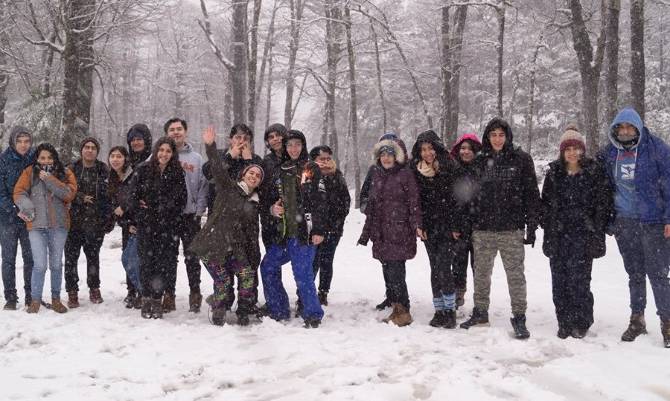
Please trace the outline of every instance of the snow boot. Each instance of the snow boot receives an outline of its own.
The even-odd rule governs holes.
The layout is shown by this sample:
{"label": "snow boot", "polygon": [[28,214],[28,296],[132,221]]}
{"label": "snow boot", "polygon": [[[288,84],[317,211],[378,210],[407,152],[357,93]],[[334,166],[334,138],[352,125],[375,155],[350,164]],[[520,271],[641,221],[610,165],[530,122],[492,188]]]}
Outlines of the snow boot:
{"label": "snow boot", "polygon": [[321,320],[316,318],[309,318],[304,320],[304,327],[307,328],[318,328],[321,322]]}
{"label": "snow boot", "polygon": [[625,342],[631,342],[635,340],[639,335],[643,334],[647,334],[646,325],[643,312],[636,314],[631,314],[629,325],[625,332],[622,335],[621,340]]}
{"label": "snow boot", "polygon": [[413,320],[408,308],[407,308],[401,304],[397,304],[397,313],[395,317],[391,321],[399,327],[403,327],[412,324]]}
{"label": "snow boot", "polygon": [[295,317],[302,317],[303,310],[304,308],[303,304],[299,298],[296,302],[296,308]]}
{"label": "snow boot", "polygon": [[393,320],[397,316],[398,312],[398,308],[399,304],[394,303],[390,306],[393,308],[391,314],[387,317],[381,320],[385,323],[387,323]]}
{"label": "snow boot", "polygon": [[78,308],[80,305],[78,299],[78,291],[70,291],[69,290],[68,295],[67,307],[71,309]]}
{"label": "snow boot", "polygon": [[30,314],[38,313],[39,309],[40,309],[41,303],[40,301],[33,300],[30,304],[26,310],[27,313],[32,313]]}
{"label": "snow boot", "polygon": [[7,301],[3,308],[3,310],[13,311],[17,310],[18,306],[18,301],[16,300],[9,300],[11,301]]}
{"label": "snow boot", "polygon": [[375,309],[380,311],[384,310],[389,307],[392,307],[392,303],[391,302],[388,298],[385,298],[382,302],[375,306]]}
{"label": "snow boot", "polygon": [[152,316],[152,307],[153,303],[151,298],[143,297],[145,298],[141,298],[141,317],[145,319],[150,319]]}
{"label": "snow boot", "polygon": [[162,301],[162,312],[164,313],[168,313],[176,310],[175,298],[175,294],[165,292]]}
{"label": "snow boot", "polygon": [[327,296],[328,298],[328,292],[326,291],[319,291],[318,294],[320,305],[324,306],[328,306],[328,301]]}
{"label": "snow boot", "polygon": [[467,329],[474,326],[489,326],[488,312],[486,310],[482,310],[475,307],[472,312],[470,318],[464,322],[460,324],[460,328]]}
{"label": "snow boot", "polygon": [[[161,298],[156,298],[158,299],[152,299],[151,313],[151,317],[154,319],[162,319],[163,317],[164,310],[165,306],[164,299],[162,302]],[[176,309],[171,309],[174,310]]]}
{"label": "snow boot", "polygon": [[51,309],[58,313],[66,313],[68,310],[64,304],[63,306],[63,304],[59,298],[52,298],[52,300]]}
{"label": "snow boot", "polygon": [[138,293],[135,297],[131,306],[131,308],[138,309],[138,310],[141,309],[142,305],[142,298],[140,294]]}
{"label": "snow boot", "polygon": [[140,298],[140,305],[141,303],[141,297],[133,290],[128,290],[127,296],[125,297],[123,301],[126,307],[126,308],[130,309],[134,308],[136,301],[137,303],[137,298]]}
{"label": "snow boot", "polygon": [[670,319],[661,319],[661,328],[663,339],[665,349],[666,348],[670,348]]}
{"label": "snow boot", "polygon": [[95,289],[90,289],[89,294],[89,298],[91,303],[96,304],[100,304],[104,302],[104,301],[101,295],[100,290],[99,288]]}
{"label": "snow boot", "polygon": [[457,324],[456,319],[456,311],[454,310],[446,310],[445,312],[444,310],[445,319],[442,327],[449,329],[455,329]]}
{"label": "snow boot", "polygon": [[578,328],[573,328],[570,333],[571,337],[578,339],[581,339],[585,337],[588,331],[588,329]]}
{"label": "snow boot", "polygon": [[446,311],[442,310],[437,310],[439,311],[435,311],[435,313],[432,319],[430,320],[429,325],[433,327],[443,327],[446,321]]}
{"label": "snow boot", "polygon": [[212,308],[211,322],[213,325],[222,326],[225,324],[225,320],[226,308],[222,307],[218,307],[220,308]]}
{"label": "snow boot", "polygon": [[191,291],[189,297],[189,312],[195,313],[199,313],[200,311],[203,297],[199,291]]}
{"label": "snow boot", "polygon": [[572,330],[569,328],[563,325],[559,325],[558,331],[557,333],[557,337],[561,339],[567,339],[571,334]]}
{"label": "snow boot", "polygon": [[456,306],[457,308],[463,306],[465,302],[465,299],[464,299],[466,291],[466,288],[457,288],[456,291]]}
{"label": "snow boot", "polygon": [[526,327],[526,318],[525,314],[514,314],[510,321],[514,330],[514,334],[516,339],[526,339],[530,337],[530,334]]}

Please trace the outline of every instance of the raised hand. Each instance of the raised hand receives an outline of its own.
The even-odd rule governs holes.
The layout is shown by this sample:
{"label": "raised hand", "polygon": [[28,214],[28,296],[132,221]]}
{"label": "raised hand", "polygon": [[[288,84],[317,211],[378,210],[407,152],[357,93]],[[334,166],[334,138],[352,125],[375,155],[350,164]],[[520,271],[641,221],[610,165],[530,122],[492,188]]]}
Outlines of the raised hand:
{"label": "raised hand", "polygon": [[213,127],[210,126],[205,129],[202,136],[203,141],[206,145],[210,145],[215,141],[216,137],[216,135]]}

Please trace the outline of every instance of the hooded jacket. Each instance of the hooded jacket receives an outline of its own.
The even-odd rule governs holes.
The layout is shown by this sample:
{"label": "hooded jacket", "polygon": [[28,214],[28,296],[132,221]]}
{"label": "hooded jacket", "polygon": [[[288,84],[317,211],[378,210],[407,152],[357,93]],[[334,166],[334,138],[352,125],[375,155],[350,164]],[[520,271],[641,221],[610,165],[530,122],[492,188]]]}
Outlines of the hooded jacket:
{"label": "hooded jacket", "polygon": [[[244,170],[245,167],[251,164],[255,164],[263,167],[263,161],[259,156],[252,152],[252,158],[248,160],[241,157],[237,159],[233,159],[230,154],[228,149],[224,149],[222,150],[216,150],[220,158],[222,158],[227,166],[226,170],[229,176],[232,180],[237,181],[240,173]],[[212,159],[208,156],[208,161],[202,166],[203,174],[208,182],[207,206],[209,216],[213,212],[216,195],[216,178],[214,175],[212,165]],[[266,170],[263,171],[267,174]]]}
{"label": "hooded jacket", "polygon": [[[614,202],[617,215],[637,218],[644,224],[670,224],[670,147],[662,140],[650,132],[644,125],[638,113],[631,108],[624,108],[615,118],[610,127],[609,136],[610,143],[598,153],[597,158],[604,163],[609,177],[615,188]],[[640,135],[637,144],[627,151],[616,139],[615,132],[618,125],[625,122],[633,125]],[[634,152],[633,160],[634,164],[622,162],[630,152]],[[632,212],[637,216],[625,215]]]}
{"label": "hooded jacket", "polygon": [[178,157],[184,171],[187,190],[188,194],[186,204],[182,214],[194,214],[201,216],[205,214],[207,206],[208,182],[204,175],[203,170],[204,161],[201,155],[193,150],[192,146],[188,143],[184,143],[183,147],[178,150]]}
{"label": "hooded jacket", "polygon": [[[526,226],[531,230],[535,230],[539,224],[540,208],[540,196],[533,161],[530,155],[513,145],[513,132],[507,123],[499,119],[493,119],[487,126],[483,135],[482,150],[475,160],[479,184],[479,190],[474,199],[473,229],[485,231],[500,231],[523,230]],[[503,125],[506,138],[503,148],[497,153],[493,149],[490,140],[490,133],[495,125]]]}
{"label": "hooded jacket", "polygon": [[[112,210],[108,192],[109,170],[105,163],[96,159],[92,170],[95,175],[95,182],[90,184],[94,189],[94,193],[86,193],[82,192],[82,188],[90,186],[84,183],[84,179],[91,179],[84,176],[84,168],[82,160],[80,158],[69,167],[74,174],[79,188],[73,201],[70,210],[72,226],[73,229],[81,230],[104,231],[107,222],[111,214]],[[87,195],[93,196],[95,204],[91,205],[84,202],[84,197]]]}
{"label": "hooded jacket", "polygon": [[[149,128],[144,124],[139,123],[132,126],[126,135],[127,139],[128,148],[130,156],[130,165],[134,170],[140,164],[148,159],[151,154],[152,146],[152,137]],[[131,145],[131,137],[138,134],[141,135],[145,145],[144,150],[140,152],[133,152]]]}
{"label": "hooded jacket", "polygon": [[[458,174],[458,166],[449,156],[444,146],[435,132],[427,130],[419,135],[412,149],[412,159],[410,163],[411,168],[415,175],[420,192],[422,219],[429,240],[451,240],[451,232],[462,232],[460,214],[453,196],[454,181]],[[425,143],[431,144],[436,153],[436,160],[438,167],[436,173],[433,177],[428,177],[422,174],[418,168],[421,158],[421,146]]]}
{"label": "hooded jacket", "polygon": [[14,126],[10,134],[9,141],[9,146],[0,156],[0,225],[8,224],[25,225],[25,222],[18,217],[18,209],[15,204],[13,198],[13,193],[15,185],[24,169],[33,163],[35,159],[35,152],[33,147],[24,155],[20,155],[16,150],[16,141],[19,134],[31,134],[27,128],[20,126]]}
{"label": "hooded jacket", "polygon": [[[372,163],[369,168],[363,183],[361,187],[359,198],[360,202],[360,209],[361,213],[365,213],[365,212],[370,194],[371,187],[373,174],[378,167],[376,159],[373,154]],[[392,132],[390,132],[385,134],[380,137],[378,142],[385,140],[390,140],[394,141],[399,145],[401,150],[407,155],[407,149],[405,143],[400,139],[398,135]],[[403,160],[403,166],[405,163]]]}

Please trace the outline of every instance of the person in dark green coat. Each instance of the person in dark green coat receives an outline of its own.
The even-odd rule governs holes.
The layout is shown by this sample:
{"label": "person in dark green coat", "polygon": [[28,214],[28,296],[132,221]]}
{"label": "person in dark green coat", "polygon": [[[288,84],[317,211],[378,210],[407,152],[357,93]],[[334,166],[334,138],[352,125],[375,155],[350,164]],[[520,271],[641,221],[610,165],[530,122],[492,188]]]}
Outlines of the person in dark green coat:
{"label": "person in dark green coat", "polygon": [[205,130],[203,137],[216,189],[216,197],[214,201],[213,212],[208,218],[206,224],[193,240],[189,249],[203,261],[214,282],[215,289],[213,302],[212,324],[223,326],[227,302],[233,285],[233,274],[238,277],[238,307],[236,312],[239,324],[246,325],[250,322],[248,316],[252,311],[257,283],[254,279],[260,261],[259,236],[259,200],[257,190],[263,179],[263,168],[256,164],[247,165],[242,171],[237,182],[228,175],[229,167],[216,149],[214,129],[210,127]]}

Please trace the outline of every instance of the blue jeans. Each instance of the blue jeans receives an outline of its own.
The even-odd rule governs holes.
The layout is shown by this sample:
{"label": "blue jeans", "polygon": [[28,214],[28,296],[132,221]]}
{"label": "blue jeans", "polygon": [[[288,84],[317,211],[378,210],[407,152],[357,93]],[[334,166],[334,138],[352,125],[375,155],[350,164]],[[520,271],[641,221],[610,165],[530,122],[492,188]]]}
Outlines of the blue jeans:
{"label": "blue jeans", "polygon": [[131,233],[127,240],[126,247],[123,249],[121,261],[129,279],[136,290],[141,294],[141,285],[139,275],[139,271],[140,261],[138,251],[138,242],[137,235]]}
{"label": "blue jeans", "polygon": [[10,223],[0,226],[0,242],[2,262],[2,279],[4,286],[4,296],[6,301],[17,301],[18,297],[16,287],[16,266],[17,246],[20,241],[21,246],[23,263],[24,288],[26,300],[30,300],[31,294],[31,277],[33,266],[33,261],[28,232],[25,225],[12,224]]}
{"label": "blue jeans", "polygon": [[32,301],[41,301],[47,266],[50,270],[51,290],[51,295],[52,299],[60,299],[60,293],[62,284],[63,268],[63,251],[68,232],[66,228],[50,228],[46,229],[34,229],[29,232],[30,243],[33,256],[34,264],[31,280],[32,286]]}
{"label": "blue jeans", "polygon": [[629,277],[630,305],[632,313],[643,313],[646,306],[646,277],[649,278],[655,300],[658,315],[663,319],[670,319],[670,280],[668,276],[670,265],[670,239],[664,237],[664,224],[643,224],[636,220],[625,218],[617,218],[614,227],[615,236],[624,265]]}
{"label": "blue jeans", "polygon": [[290,316],[289,300],[281,278],[281,266],[290,261],[299,296],[304,306],[303,313],[303,319],[321,319],[324,313],[319,302],[314,281],[313,262],[316,251],[316,247],[312,245],[302,245],[297,238],[290,238],[286,245],[273,244],[268,249],[262,261],[260,266],[265,298],[271,318],[278,320],[287,320]]}

